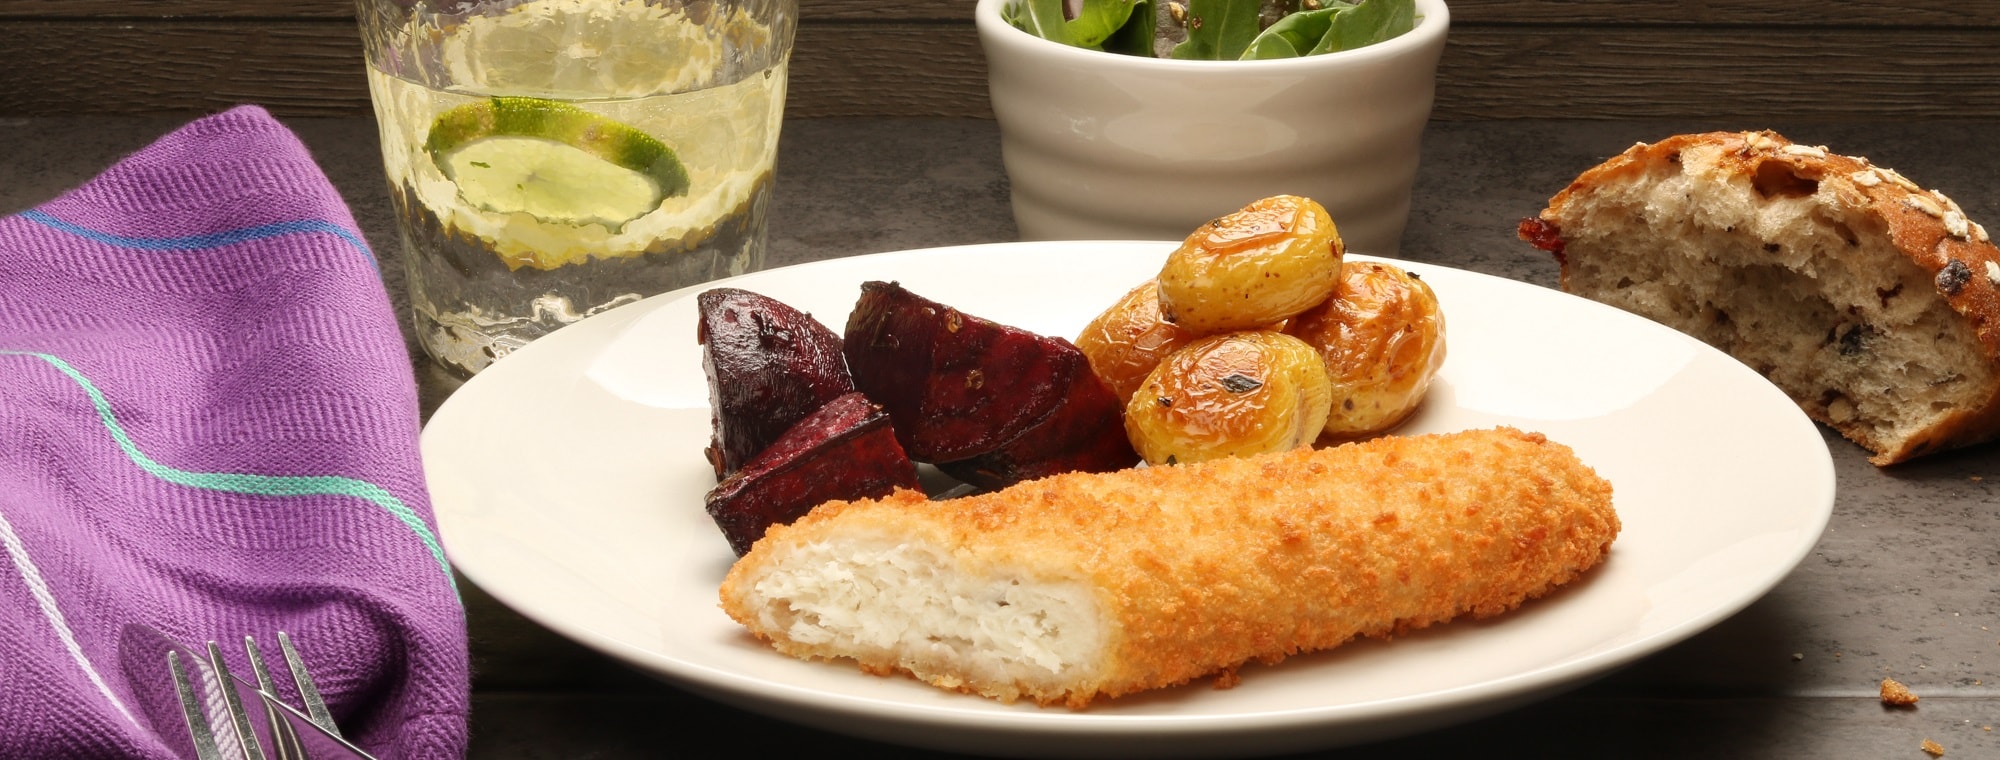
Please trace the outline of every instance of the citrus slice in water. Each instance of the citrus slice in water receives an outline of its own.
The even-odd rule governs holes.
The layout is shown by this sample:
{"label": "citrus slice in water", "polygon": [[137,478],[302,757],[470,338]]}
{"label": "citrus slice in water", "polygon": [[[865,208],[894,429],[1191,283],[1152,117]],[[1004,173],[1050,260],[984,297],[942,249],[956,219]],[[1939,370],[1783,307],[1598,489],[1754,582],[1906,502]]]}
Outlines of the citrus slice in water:
{"label": "citrus slice in water", "polygon": [[597,223],[613,230],[659,207],[664,198],[682,195],[689,190],[688,172],[671,149],[644,131],[565,103],[537,98],[498,97],[453,108],[437,117],[426,139],[426,150],[466,203],[487,211],[502,213],[525,212],[544,222],[579,225]]}

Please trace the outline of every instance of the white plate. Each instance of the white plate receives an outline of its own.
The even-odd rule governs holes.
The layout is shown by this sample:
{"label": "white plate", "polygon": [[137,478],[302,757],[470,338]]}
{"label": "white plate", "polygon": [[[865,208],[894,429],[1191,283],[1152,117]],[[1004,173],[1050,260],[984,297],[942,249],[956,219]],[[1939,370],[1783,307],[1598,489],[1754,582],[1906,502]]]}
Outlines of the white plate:
{"label": "white plate", "polygon": [[[714,475],[701,454],[710,430],[707,393],[695,338],[695,287],[583,320],[527,347],[469,381],[433,417],[421,439],[427,474],[448,556],[464,576],[525,616],[604,653],[727,703],[839,732],[931,748],[1017,755],[1192,756],[1288,751],[1366,741],[1486,715],[1572,686],[1693,635],[1748,605],[1782,579],[1814,546],[1831,513],[1835,478],[1824,438],[1780,391],[1726,355],[1652,322],[1548,289],[1459,270],[1402,262],[1434,286],[1448,319],[1449,358],[1426,405],[1405,433],[1514,425],[1568,444],[1612,483],[1624,528],[1607,563],[1568,589],[1490,621],[1453,623],[1390,642],[1365,642],[1244,672],[1233,690],[1197,685],[1101,703],[1082,713],[946,693],[906,678],[867,677],[849,664],[794,661],[754,641],[718,609],[716,590],[733,556],[701,506]],[[956,247],[849,258],[752,274],[726,282],[806,309],[838,331],[866,279],[897,280],[915,292],[986,318],[1065,337],[1157,269],[1172,243],[1059,242]]]}

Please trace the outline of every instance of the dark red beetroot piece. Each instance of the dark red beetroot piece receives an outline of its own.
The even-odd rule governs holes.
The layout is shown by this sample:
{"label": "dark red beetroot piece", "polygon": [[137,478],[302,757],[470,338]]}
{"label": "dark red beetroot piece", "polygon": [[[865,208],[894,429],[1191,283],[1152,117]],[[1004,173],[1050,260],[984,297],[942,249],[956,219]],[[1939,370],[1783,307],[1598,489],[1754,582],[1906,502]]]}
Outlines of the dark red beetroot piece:
{"label": "dark red beetroot piece", "polygon": [[1077,373],[1068,394],[1053,413],[1026,432],[993,451],[968,459],[936,465],[940,470],[960,480],[985,489],[998,489],[1015,483],[1067,472],[1107,472],[1134,466],[1140,458],[1131,445],[1123,424],[1122,405],[1114,393],[1092,372]]}
{"label": "dark red beetroot piece", "polygon": [[741,468],[795,424],[833,399],[856,389],[843,364],[840,337],[806,313],[768,297],[740,289],[716,288],[698,294],[698,340],[703,347],[703,364],[709,385],[713,433],[706,454],[719,480]]}
{"label": "dark red beetroot piece", "polygon": [[967,459],[998,449],[1047,417],[1069,393],[1074,376],[1091,374],[1080,351],[1066,341],[991,322],[913,294],[896,283],[863,282],[861,296],[846,325],[843,348],[856,388],[887,409],[902,444],[913,460],[936,463]]}
{"label": "dark red beetroot piece", "polygon": [[837,499],[847,500],[885,496],[897,488],[920,488],[914,465],[897,442],[887,414],[858,392],[839,396],[789,429],[772,445],[707,493],[706,508],[738,556],[747,552],[772,524],[789,524],[822,503]]}

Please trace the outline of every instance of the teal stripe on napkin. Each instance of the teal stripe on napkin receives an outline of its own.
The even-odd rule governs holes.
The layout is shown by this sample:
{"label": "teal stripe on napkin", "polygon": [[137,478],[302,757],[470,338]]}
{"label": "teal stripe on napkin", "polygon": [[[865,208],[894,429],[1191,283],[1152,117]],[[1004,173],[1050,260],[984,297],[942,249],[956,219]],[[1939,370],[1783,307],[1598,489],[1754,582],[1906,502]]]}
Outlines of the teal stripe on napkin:
{"label": "teal stripe on napkin", "polygon": [[167,237],[141,237],[123,236],[92,229],[56,218],[42,211],[32,209],[20,212],[18,216],[56,230],[100,243],[136,249],[186,251],[260,240],[289,234],[322,233],[335,235],[356,249],[379,271],[375,256],[364,240],[352,231],[322,220],[310,219],[274,223],[198,235]]}
{"label": "teal stripe on napkin", "polygon": [[342,476],[275,476],[246,473],[204,473],[187,471],[161,464],[140,451],[116,418],[111,405],[99,389],[81,372],[59,357],[45,353],[0,349],[0,355],[28,356],[44,361],[77,383],[92,401],[101,422],[129,459],[149,474],[177,485],[239,494],[272,496],[321,495],[347,496],[367,501],[389,512],[411,530],[430,552],[448,583],[456,587],[449,563],[436,536],[417,514],[389,491],[370,482]]}

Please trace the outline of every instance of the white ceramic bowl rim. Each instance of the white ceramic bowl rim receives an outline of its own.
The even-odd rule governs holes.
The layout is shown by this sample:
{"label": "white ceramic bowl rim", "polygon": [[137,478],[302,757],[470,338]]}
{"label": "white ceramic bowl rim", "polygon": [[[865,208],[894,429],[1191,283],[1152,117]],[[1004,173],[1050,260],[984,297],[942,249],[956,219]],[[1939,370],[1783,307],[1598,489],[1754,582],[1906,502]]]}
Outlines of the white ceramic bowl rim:
{"label": "white ceramic bowl rim", "polygon": [[1070,58],[1068,62],[1081,66],[1123,66],[1141,70],[1194,72],[1223,70],[1250,73],[1289,69],[1303,71],[1321,68],[1335,68],[1403,55],[1441,43],[1449,28],[1449,13],[1445,0],[1416,0],[1418,19],[1414,29],[1395,38],[1353,50],[1292,58],[1243,61],[1208,61],[1172,59],[1111,53],[1080,48],[1047,40],[1012,26],[1001,17],[1001,7],[1023,0],[979,0],[975,9],[976,25],[990,43],[1017,46],[1021,54]]}

